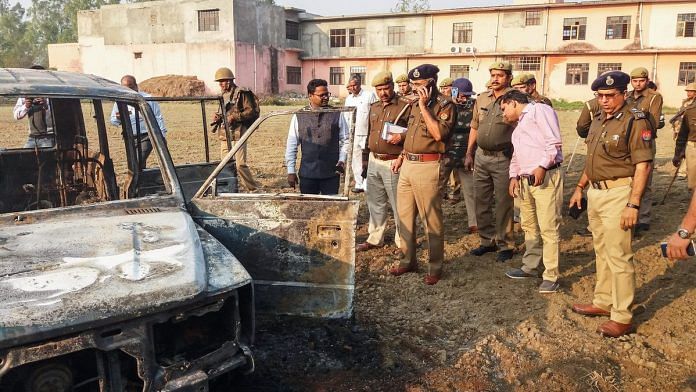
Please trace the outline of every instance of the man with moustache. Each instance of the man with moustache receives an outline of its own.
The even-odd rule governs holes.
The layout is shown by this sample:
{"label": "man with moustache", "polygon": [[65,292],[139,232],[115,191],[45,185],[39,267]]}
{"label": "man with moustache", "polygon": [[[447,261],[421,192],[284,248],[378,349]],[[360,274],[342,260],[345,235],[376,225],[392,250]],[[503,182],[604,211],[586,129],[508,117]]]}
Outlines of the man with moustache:
{"label": "man with moustache", "polygon": [[[473,256],[481,256],[487,253],[498,251],[496,261],[504,262],[512,258],[514,242],[512,232],[513,200],[508,193],[510,160],[512,156],[512,148],[511,137],[515,124],[508,124],[504,121],[499,99],[510,90],[509,84],[512,78],[512,66],[506,62],[497,62],[489,66],[491,89],[479,95],[475,105],[465,162],[466,169],[474,171],[474,187],[477,223],[479,236],[481,241],[480,246],[470,251]],[[492,195],[495,195],[495,212],[493,210]]]}
{"label": "man with moustache", "polygon": [[404,97],[414,95],[407,75],[405,74],[400,74],[395,80],[396,85],[397,83],[398,90],[397,94]]}
{"label": "man with moustache", "polygon": [[423,223],[428,240],[429,254],[429,270],[424,282],[429,286],[438,283],[441,277],[444,258],[443,214],[438,186],[440,166],[454,120],[454,110],[451,98],[443,95],[437,90],[437,74],[440,68],[431,64],[423,64],[409,71],[409,77],[418,96],[418,100],[412,104],[403,151],[399,158],[393,161],[392,170],[396,173],[400,171],[400,175],[397,189],[397,204],[399,219],[400,246],[403,256],[398,266],[391,269],[390,274],[396,276],[415,271],[417,267],[416,248],[416,218],[418,214]]}
{"label": "man with moustache", "polygon": [[[396,197],[399,174],[391,171],[391,163],[399,157],[403,148],[404,134],[396,133],[383,133],[386,123],[388,128],[391,123],[406,128],[411,109],[410,102],[398,96],[395,91],[391,72],[383,71],[376,75],[372,82],[379,100],[370,106],[368,128],[368,141],[363,153],[363,173],[367,169],[366,175],[367,189],[366,196],[368,209],[370,214],[367,240],[357,245],[356,251],[360,252],[383,246],[384,236],[388,215],[388,210],[390,206],[396,223],[398,220]],[[397,222],[395,240],[396,247],[400,247],[400,236]]]}

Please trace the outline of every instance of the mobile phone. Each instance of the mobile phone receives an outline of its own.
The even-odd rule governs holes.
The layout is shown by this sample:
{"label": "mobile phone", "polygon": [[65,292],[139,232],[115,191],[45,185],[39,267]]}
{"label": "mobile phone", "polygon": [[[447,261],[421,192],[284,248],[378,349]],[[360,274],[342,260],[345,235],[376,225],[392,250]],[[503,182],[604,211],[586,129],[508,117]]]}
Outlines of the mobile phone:
{"label": "mobile phone", "polygon": [[[687,246],[687,255],[693,257],[696,253],[693,239]],[[667,257],[667,242],[663,242],[660,244],[661,250],[661,252],[663,257]]]}
{"label": "mobile phone", "polygon": [[528,182],[528,185],[533,186],[535,185],[535,177],[534,175],[530,175],[526,177]]}
{"label": "mobile phone", "polygon": [[451,90],[451,95],[453,99],[456,99],[458,96],[458,91],[459,93],[458,87],[452,87]]}
{"label": "mobile phone", "polygon": [[586,210],[587,208],[587,199],[585,198],[581,198],[581,206],[579,209],[576,204],[569,208],[568,213],[569,216],[574,219],[578,219],[582,212]]}

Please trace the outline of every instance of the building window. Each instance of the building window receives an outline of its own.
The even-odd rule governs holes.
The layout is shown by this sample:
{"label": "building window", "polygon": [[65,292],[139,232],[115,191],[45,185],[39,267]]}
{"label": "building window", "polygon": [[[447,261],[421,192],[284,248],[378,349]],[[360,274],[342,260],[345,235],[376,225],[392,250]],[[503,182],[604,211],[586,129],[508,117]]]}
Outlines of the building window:
{"label": "building window", "polygon": [[404,44],[405,40],[405,26],[388,26],[388,46],[399,46]]}
{"label": "building window", "polygon": [[330,67],[330,78],[329,83],[332,85],[342,85],[344,82],[344,68],[342,67]]}
{"label": "building window", "polygon": [[469,78],[469,73],[470,69],[469,65],[450,65],[450,78],[454,79],[463,78]]}
{"label": "building window", "polygon": [[696,13],[690,13],[686,14],[678,14],[677,21],[677,30],[676,37],[696,37],[695,29],[696,19]]}
{"label": "building window", "polygon": [[351,67],[350,68],[350,73],[351,77],[356,76],[356,74],[359,78],[360,76],[361,84],[364,84],[366,81],[366,67],[364,66],[353,66]]}
{"label": "building window", "polygon": [[526,11],[525,24],[525,26],[530,26],[541,25],[541,19],[542,11],[538,10],[534,10],[536,11]]}
{"label": "building window", "polygon": [[584,85],[588,84],[589,67],[589,63],[567,63],[566,80],[566,85]]}
{"label": "building window", "polygon": [[681,85],[686,85],[690,83],[696,82],[696,62],[680,62],[679,73],[678,85],[683,86]]}
{"label": "building window", "polygon": [[515,57],[506,57],[506,61],[510,62],[512,66],[514,71],[539,71],[541,68],[541,56],[517,56]]}
{"label": "building window", "polygon": [[293,40],[299,40],[299,24],[298,22],[290,21],[286,21],[285,24],[286,39]]}
{"label": "building window", "polygon": [[563,31],[563,40],[585,40],[587,18],[583,17],[579,18],[564,18]]}
{"label": "building window", "polygon": [[471,43],[473,34],[473,22],[464,22],[462,23],[453,23],[453,27],[452,40],[453,43]]}
{"label": "building window", "polygon": [[214,9],[212,10],[198,10],[198,31],[219,31],[219,9]]}
{"label": "building window", "polygon": [[611,17],[607,17],[606,28],[606,39],[625,39],[629,38],[630,16],[613,16]]}
{"label": "building window", "polygon": [[301,67],[287,66],[286,67],[286,78],[287,84],[298,85],[302,84],[301,83]]}
{"label": "building window", "polygon": [[349,31],[349,47],[365,47],[365,28],[350,28]]}
{"label": "building window", "polygon": [[346,30],[344,29],[331,29],[330,32],[330,47],[346,47]]}
{"label": "building window", "polygon": [[597,75],[598,77],[602,74],[609,71],[621,71],[622,67],[622,63],[598,63],[598,71]]}

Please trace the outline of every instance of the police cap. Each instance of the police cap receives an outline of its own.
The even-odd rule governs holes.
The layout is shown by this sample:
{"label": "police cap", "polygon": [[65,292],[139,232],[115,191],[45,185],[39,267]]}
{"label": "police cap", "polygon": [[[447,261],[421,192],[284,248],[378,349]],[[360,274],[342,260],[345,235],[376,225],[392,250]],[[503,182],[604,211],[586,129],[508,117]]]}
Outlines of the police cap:
{"label": "police cap", "polygon": [[382,71],[377,74],[373,79],[371,85],[374,87],[381,85],[384,85],[393,83],[393,80],[392,73],[388,71]]}
{"label": "police cap", "polygon": [[409,79],[407,74],[401,74],[395,79],[395,83],[409,82]]}
{"label": "police cap", "polygon": [[526,76],[526,83],[528,84],[532,83],[536,83],[536,78],[534,74],[532,73],[523,74]]}
{"label": "police cap", "polygon": [[691,82],[693,83],[689,83],[685,88],[685,91],[696,91],[696,82]]}
{"label": "police cap", "polygon": [[437,78],[437,73],[439,72],[439,68],[432,64],[423,64],[416,67],[409,71],[408,76],[410,80],[419,80],[433,78]]}
{"label": "police cap", "polygon": [[605,73],[601,75],[592,83],[591,88],[594,92],[600,89],[612,89],[614,88],[620,91],[625,90],[631,79],[629,75],[623,72],[619,71],[611,71]]}
{"label": "police cap", "polygon": [[500,61],[502,62],[498,62],[492,63],[489,67],[489,71],[494,70],[501,70],[512,73],[512,67],[510,63],[508,62],[504,62]]}
{"label": "police cap", "polygon": [[448,77],[441,80],[439,84],[439,87],[451,87],[453,84],[453,79]]}
{"label": "police cap", "polygon": [[460,93],[466,96],[470,96],[474,94],[472,82],[469,80],[465,78],[458,78],[452,83],[452,87],[458,89],[458,93]]}
{"label": "police cap", "polygon": [[630,74],[631,79],[636,78],[648,78],[649,76],[648,71],[646,68],[642,67],[638,67],[638,68],[633,69]]}
{"label": "police cap", "polygon": [[525,84],[527,83],[527,75],[525,74],[519,74],[512,79],[510,85],[513,86]]}

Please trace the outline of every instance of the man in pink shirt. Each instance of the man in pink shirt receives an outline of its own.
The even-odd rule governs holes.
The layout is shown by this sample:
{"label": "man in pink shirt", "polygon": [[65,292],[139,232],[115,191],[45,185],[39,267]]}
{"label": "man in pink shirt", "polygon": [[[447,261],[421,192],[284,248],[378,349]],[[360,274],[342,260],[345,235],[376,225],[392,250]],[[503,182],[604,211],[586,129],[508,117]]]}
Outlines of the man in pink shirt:
{"label": "man in pink shirt", "polygon": [[510,165],[509,174],[510,179],[509,192],[512,197],[519,199],[522,228],[525,234],[525,251],[522,267],[509,270],[505,275],[514,279],[521,279],[539,276],[536,271],[543,258],[544,268],[543,281],[539,287],[539,293],[552,293],[558,291],[559,263],[559,231],[563,198],[563,174],[560,167],[563,160],[559,121],[555,112],[549,105],[534,103],[526,93],[515,90],[511,90],[501,97],[501,104],[504,120],[509,123],[519,122],[512,133],[513,154]]}

